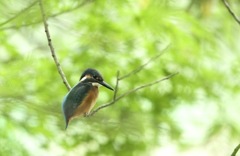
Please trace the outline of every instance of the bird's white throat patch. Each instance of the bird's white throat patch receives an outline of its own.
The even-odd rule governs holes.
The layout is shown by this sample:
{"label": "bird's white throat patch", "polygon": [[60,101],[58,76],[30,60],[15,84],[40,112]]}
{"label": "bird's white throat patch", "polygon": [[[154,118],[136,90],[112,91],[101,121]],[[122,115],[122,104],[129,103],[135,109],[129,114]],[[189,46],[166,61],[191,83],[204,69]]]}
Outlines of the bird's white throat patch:
{"label": "bird's white throat patch", "polygon": [[101,85],[102,84],[96,83],[92,83],[93,86],[100,87]]}

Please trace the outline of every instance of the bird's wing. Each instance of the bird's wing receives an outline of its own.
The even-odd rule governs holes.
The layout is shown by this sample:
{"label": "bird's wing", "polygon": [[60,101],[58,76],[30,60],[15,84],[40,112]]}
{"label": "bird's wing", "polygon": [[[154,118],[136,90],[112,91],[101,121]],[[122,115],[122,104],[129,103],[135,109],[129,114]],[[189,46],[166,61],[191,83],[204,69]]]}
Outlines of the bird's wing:
{"label": "bird's wing", "polygon": [[65,97],[62,104],[62,107],[66,122],[69,118],[73,116],[75,110],[81,103],[84,98],[87,94],[90,89],[91,89],[91,85],[88,83],[81,83],[81,82],[79,83],[73,87]]}

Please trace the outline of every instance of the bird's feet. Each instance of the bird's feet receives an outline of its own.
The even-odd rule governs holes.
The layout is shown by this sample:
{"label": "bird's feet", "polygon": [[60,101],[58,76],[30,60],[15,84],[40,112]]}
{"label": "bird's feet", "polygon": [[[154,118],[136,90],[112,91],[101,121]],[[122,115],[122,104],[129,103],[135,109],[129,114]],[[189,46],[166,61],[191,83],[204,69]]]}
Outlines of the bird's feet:
{"label": "bird's feet", "polygon": [[83,117],[90,117],[88,115],[90,114],[86,112],[83,114]]}

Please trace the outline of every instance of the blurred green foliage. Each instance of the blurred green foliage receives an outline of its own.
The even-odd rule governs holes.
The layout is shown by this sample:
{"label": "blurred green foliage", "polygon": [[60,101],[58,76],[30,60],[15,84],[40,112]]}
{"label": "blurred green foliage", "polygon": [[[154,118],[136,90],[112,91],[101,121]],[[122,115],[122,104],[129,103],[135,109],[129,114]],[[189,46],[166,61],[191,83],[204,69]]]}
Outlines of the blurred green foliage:
{"label": "blurred green foliage", "polygon": [[[61,101],[67,92],[51,56],[43,26],[38,1],[29,0],[25,1],[15,1],[11,0],[0,2],[0,131],[0,155],[89,155],[112,155],[116,156],[129,155],[154,155],[154,149],[162,147],[167,142],[172,142],[179,147],[191,147],[198,143],[209,143],[211,139],[224,133],[229,142],[236,142],[240,131],[238,122],[240,107],[238,103],[240,99],[240,56],[239,51],[240,27],[233,19],[221,2],[216,0],[197,0],[177,1],[155,0],[115,1],[96,1],[92,0],[82,1],[43,1],[48,19],[50,33],[56,53],[71,87],[77,83],[82,71],[89,67],[95,68],[101,72],[107,82],[113,86],[115,85],[116,74],[119,69],[120,77],[137,68],[153,57],[164,51],[161,57],[153,61],[138,73],[120,81],[118,95],[122,94],[143,84],[151,82],[178,71],[180,74],[168,80],[126,96],[115,104],[100,111],[89,118],[79,118],[72,121],[67,131],[64,130],[64,122],[61,110]],[[107,89],[101,88],[97,106],[108,102],[112,99],[113,93]],[[239,1],[232,0],[231,3],[236,14],[240,15],[239,8]],[[203,132],[198,140],[191,140],[191,135],[198,136],[198,130]],[[230,153],[234,146],[230,147],[227,152]],[[170,44],[170,48],[164,50]],[[220,151],[214,151],[219,155]]]}

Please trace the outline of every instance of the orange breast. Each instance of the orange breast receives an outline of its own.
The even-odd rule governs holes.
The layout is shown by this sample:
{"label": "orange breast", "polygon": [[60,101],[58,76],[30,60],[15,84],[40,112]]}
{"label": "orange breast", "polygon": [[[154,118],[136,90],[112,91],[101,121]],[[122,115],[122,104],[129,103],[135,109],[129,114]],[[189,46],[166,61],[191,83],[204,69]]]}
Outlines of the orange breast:
{"label": "orange breast", "polygon": [[85,113],[89,113],[95,104],[98,96],[98,87],[93,87],[93,89],[89,91],[88,95],[84,98],[83,102],[78,106],[73,115],[71,118],[73,118],[84,115]]}

